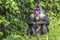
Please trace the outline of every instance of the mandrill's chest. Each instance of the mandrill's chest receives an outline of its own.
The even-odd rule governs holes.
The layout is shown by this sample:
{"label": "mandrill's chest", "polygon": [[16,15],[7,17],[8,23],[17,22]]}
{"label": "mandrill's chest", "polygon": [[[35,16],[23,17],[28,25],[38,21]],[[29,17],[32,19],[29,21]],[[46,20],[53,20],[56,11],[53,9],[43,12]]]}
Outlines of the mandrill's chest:
{"label": "mandrill's chest", "polygon": [[35,21],[40,20],[41,20],[47,15],[41,14],[40,14],[37,16],[34,15],[36,14],[31,14],[31,19],[33,20],[37,20]]}
{"label": "mandrill's chest", "polygon": [[35,14],[31,14],[31,20],[40,20],[41,19],[40,16],[41,15],[35,16]]}

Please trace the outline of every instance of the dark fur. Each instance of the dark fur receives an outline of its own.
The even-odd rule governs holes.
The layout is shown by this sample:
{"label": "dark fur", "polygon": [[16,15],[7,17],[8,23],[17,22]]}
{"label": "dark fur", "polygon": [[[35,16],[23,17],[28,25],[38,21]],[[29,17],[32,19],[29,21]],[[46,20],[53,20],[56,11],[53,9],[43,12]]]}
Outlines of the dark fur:
{"label": "dark fur", "polygon": [[[37,34],[41,35],[46,34],[48,32],[49,32],[48,26],[49,24],[48,18],[46,16],[41,19],[39,17],[39,20],[36,20],[34,16],[34,18],[32,18],[31,14],[28,20],[28,27],[27,34],[30,35],[39,35]],[[45,14],[42,9],[43,8],[40,8],[40,12],[43,12],[44,14],[45,16]],[[40,27],[40,28],[37,32],[36,30]]]}

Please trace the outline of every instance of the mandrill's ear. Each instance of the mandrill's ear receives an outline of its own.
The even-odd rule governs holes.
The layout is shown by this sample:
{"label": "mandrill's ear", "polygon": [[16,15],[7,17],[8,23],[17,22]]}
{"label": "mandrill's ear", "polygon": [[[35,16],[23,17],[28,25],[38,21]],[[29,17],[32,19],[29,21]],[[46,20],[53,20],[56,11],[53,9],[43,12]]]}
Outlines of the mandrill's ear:
{"label": "mandrill's ear", "polygon": [[44,12],[44,11],[41,5],[40,8],[39,6],[40,12]]}

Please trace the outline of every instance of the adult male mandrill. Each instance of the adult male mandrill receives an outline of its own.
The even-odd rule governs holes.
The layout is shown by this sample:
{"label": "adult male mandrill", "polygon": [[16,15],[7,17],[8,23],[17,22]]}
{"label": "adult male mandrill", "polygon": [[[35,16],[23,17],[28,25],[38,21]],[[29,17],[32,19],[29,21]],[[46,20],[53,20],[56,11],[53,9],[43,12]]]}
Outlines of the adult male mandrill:
{"label": "adult male mandrill", "polygon": [[47,17],[44,11],[41,6],[37,5],[34,7],[34,9],[33,14],[30,15],[28,21],[28,27],[27,34],[30,35],[38,35],[38,34],[42,35],[47,33],[48,31],[49,33],[49,30],[47,26],[49,25],[49,22]]}

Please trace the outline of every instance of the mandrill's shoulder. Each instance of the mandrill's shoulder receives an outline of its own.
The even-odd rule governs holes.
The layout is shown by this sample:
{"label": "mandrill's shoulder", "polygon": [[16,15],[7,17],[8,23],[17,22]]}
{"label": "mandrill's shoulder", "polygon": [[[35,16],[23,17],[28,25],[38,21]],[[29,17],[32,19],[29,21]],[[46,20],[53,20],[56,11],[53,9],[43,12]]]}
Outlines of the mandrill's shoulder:
{"label": "mandrill's shoulder", "polygon": [[34,18],[34,14],[29,15],[33,18]]}
{"label": "mandrill's shoulder", "polygon": [[32,20],[34,19],[34,14],[31,14],[29,18]]}

